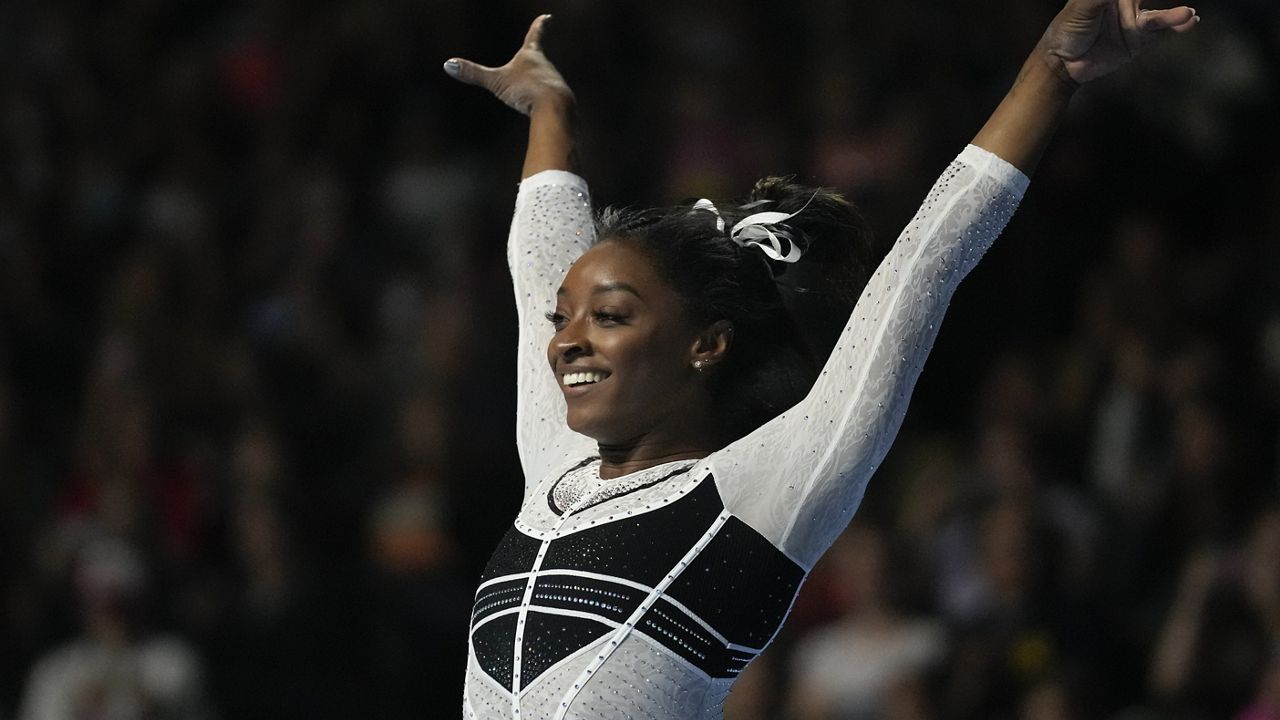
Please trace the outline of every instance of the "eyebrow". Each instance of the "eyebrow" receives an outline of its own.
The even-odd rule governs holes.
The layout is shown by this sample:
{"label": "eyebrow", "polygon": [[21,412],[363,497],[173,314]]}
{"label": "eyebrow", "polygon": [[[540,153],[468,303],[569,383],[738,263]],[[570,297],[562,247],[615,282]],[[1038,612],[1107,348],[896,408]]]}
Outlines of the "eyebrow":
{"label": "eyebrow", "polygon": [[[620,291],[627,292],[640,299],[643,299],[640,293],[632,286],[623,282],[611,282],[599,284],[593,288],[591,294],[593,296],[611,292]],[[565,288],[562,285],[557,291],[556,296],[562,296],[566,294]]]}

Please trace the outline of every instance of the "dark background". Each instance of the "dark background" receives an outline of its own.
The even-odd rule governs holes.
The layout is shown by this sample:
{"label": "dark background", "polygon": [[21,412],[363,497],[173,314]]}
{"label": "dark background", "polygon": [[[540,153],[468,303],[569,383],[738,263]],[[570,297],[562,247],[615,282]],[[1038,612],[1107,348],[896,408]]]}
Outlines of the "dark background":
{"label": "dark background", "polygon": [[[503,248],[523,150],[524,118],[439,71],[448,56],[504,63],[538,12],[554,12],[545,46],[579,96],[583,162],[597,203],[652,204],[699,196],[740,197],[759,175],[785,173],[845,190],[887,243],[904,226],[937,174],[982,124],[1058,5],[1043,1],[595,3],[263,2],[11,0],[0,21],[0,720],[17,717],[39,674],[81,652],[141,658],[162,643],[191,699],[168,705],[145,675],[47,672],[42,681],[80,708],[66,717],[98,717],[120,692],[139,701],[113,717],[458,717],[469,599],[482,565],[517,509],[521,480],[513,444],[515,326]],[[852,538],[813,574],[785,632],[737,689],[729,718],[1228,717],[1280,690],[1280,457],[1280,155],[1277,151],[1280,16],[1273,4],[1242,0],[1201,5],[1202,25],[1080,92],[1012,225],[957,295],[898,441],[856,520],[877,540]],[[932,655],[876,685],[856,709],[803,686],[812,640],[867,620],[868,584],[893,589],[877,614],[942,629]],[[882,565],[857,561],[883,542]]]}

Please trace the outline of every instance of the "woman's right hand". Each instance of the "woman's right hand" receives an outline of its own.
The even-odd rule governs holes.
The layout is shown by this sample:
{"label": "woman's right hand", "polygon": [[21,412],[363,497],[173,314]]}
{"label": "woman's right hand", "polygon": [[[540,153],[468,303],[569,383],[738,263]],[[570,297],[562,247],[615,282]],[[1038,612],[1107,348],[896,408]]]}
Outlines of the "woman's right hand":
{"label": "woman's right hand", "polygon": [[1164,37],[1189,31],[1200,21],[1194,10],[1188,6],[1162,10],[1142,9],[1143,0],[1067,0],[1065,6],[1052,21],[1023,67],[1010,91],[974,139],[973,144],[988,150],[1030,175],[1067,108],[1072,95],[1081,84],[1111,72],[1128,62],[1144,48]]}
{"label": "woman's right hand", "polygon": [[533,21],[520,48],[508,63],[500,67],[488,67],[460,58],[452,58],[444,63],[445,72],[464,83],[483,87],[504,103],[525,115],[531,115],[536,107],[546,103],[561,105],[573,102],[573,93],[559,72],[541,50],[541,39],[544,27],[551,15],[541,15]]}
{"label": "woman's right hand", "polygon": [[1193,8],[1185,6],[1168,9],[1143,9],[1143,0],[1069,0],[1047,29],[1036,52],[1045,54],[1052,64],[1061,67],[1061,73],[1078,85],[1109,73],[1130,61],[1148,46],[1169,35],[1187,32],[1198,24],[1199,18]]}

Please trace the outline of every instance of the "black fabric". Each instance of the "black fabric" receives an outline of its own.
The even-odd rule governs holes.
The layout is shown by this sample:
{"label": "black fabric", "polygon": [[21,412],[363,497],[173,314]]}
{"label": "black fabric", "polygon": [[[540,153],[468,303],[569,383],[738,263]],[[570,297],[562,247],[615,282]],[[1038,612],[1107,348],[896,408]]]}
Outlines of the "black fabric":
{"label": "black fabric", "polygon": [[528,613],[524,631],[524,639],[521,663],[521,687],[528,687],[547,669],[585,646],[609,633],[612,628],[602,623],[582,618],[547,614],[532,611]]}
{"label": "black fabric", "polygon": [[582,570],[619,577],[649,586],[656,586],[693,546],[724,508],[710,475],[686,495],[659,508],[631,516],[610,517],[600,524],[577,532],[551,543],[542,566],[543,570],[554,569]]}
{"label": "black fabric", "polygon": [[521,532],[513,525],[503,537],[490,559],[481,578],[482,583],[496,578],[530,571],[541,543],[537,540]]}
{"label": "black fabric", "polygon": [[755,648],[763,647],[773,636],[788,611],[804,575],[804,570],[753,529],[735,517],[730,517],[715,537],[668,589],[667,595],[683,604],[723,635],[732,643]]}
{"label": "black fabric", "polygon": [[479,667],[506,689],[512,688],[514,639],[517,620],[515,613],[492,620],[471,632],[471,642]]}

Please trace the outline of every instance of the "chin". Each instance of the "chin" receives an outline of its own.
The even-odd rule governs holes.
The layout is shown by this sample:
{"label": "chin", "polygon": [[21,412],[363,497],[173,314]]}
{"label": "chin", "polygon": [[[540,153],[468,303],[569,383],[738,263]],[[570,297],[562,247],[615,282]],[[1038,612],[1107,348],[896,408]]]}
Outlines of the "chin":
{"label": "chin", "polygon": [[575,417],[571,412],[566,418],[566,425],[574,432],[587,437],[603,445],[618,444],[621,433],[611,431],[599,422],[593,422],[592,418]]}
{"label": "chin", "polygon": [[572,431],[597,440],[596,429],[589,419],[580,417],[571,411],[566,414],[565,422],[568,428]]}

